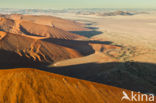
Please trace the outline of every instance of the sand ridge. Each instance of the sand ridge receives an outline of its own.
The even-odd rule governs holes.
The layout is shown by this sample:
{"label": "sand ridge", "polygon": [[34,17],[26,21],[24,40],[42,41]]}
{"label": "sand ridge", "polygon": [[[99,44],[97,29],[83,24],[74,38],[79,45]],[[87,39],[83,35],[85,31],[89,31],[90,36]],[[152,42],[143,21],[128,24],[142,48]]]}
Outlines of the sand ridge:
{"label": "sand ridge", "polygon": [[[52,102],[59,103],[88,103],[107,103],[105,102],[112,103],[120,103],[121,101],[122,95],[123,97],[122,91],[124,91],[129,95],[130,95],[130,91],[106,85],[86,81],[73,78],[46,72],[30,68],[14,68],[16,69],[2,70],[0,72],[0,92],[1,90],[0,98],[0,102],[3,103],[18,103],[16,102],[25,103],[30,103],[28,102],[35,103],[41,103],[39,102],[48,103],[54,103]],[[122,103],[131,103],[130,101],[124,100],[123,99]],[[144,103],[146,102],[142,102],[140,103]]]}

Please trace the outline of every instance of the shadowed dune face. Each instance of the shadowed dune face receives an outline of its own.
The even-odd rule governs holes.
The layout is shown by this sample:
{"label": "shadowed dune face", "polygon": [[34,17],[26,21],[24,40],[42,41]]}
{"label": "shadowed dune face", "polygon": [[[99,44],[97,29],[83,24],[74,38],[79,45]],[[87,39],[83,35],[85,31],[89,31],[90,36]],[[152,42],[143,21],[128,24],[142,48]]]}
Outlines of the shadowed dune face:
{"label": "shadowed dune face", "polygon": [[69,47],[78,51],[84,55],[86,55],[93,54],[95,51],[90,44],[90,42],[88,41],[75,41],[71,40],[57,39],[43,39],[44,41],[57,44],[58,45],[65,46]]}
{"label": "shadowed dune face", "polygon": [[[1,70],[0,73],[0,92],[1,90],[0,97],[0,102],[3,103],[54,103],[120,103],[123,95],[122,92],[124,91],[129,95],[130,95],[130,91],[118,88],[100,84],[72,78],[50,73],[45,72],[34,69],[26,68],[18,68],[20,69]],[[126,103],[132,103],[128,100],[124,100],[121,102]],[[140,103],[144,103],[146,102],[142,102]]]}
{"label": "shadowed dune face", "polygon": [[47,69],[47,71],[56,73],[64,75],[78,78],[101,83],[119,87],[122,88],[124,88],[135,91],[139,91],[145,93],[155,93],[156,95],[156,84],[155,80],[156,74],[156,64],[145,63],[133,62],[117,63],[119,62],[113,62],[111,63],[92,63],[75,65],[71,66],[61,67],[55,67],[51,69]]}
{"label": "shadowed dune face", "polygon": [[81,36],[71,33],[68,32],[57,28],[55,27],[51,27],[47,25],[36,24],[29,21],[18,20],[14,20],[3,18],[1,16],[0,25],[0,30],[4,30],[2,31],[18,34],[23,34],[33,36],[39,36],[49,38],[67,39],[69,40],[76,39],[86,39],[85,37]]}
{"label": "shadowed dune face", "polygon": [[34,59],[28,58],[25,56],[21,56],[15,52],[11,51],[1,50],[0,48],[0,68],[10,68],[22,66],[28,67],[36,64],[40,64],[42,63],[37,60],[35,61],[32,60]]}

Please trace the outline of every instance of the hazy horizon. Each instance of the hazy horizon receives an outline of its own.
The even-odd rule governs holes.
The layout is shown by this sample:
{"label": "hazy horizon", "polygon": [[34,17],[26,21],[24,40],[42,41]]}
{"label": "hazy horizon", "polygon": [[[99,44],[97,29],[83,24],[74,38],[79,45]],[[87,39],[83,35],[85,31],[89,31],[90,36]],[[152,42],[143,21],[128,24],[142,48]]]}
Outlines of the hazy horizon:
{"label": "hazy horizon", "polygon": [[0,8],[16,8],[27,9],[31,8],[38,9],[56,9],[73,8],[143,8],[141,9],[151,8],[155,9],[156,0],[149,0],[151,1],[143,0],[120,0],[116,1],[112,0],[95,0],[97,1],[89,0],[13,0],[4,0],[6,1],[1,1],[0,6]]}

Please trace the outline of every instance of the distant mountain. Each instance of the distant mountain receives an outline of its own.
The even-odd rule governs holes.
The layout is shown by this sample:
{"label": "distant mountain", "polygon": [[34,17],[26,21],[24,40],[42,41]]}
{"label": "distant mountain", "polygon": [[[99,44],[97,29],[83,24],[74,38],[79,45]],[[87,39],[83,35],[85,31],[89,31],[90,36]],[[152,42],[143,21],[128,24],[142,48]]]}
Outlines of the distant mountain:
{"label": "distant mountain", "polygon": [[129,15],[135,15],[135,13],[134,12],[122,11],[116,11],[112,12],[100,13],[97,15],[104,16],[111,16],[124,15],[122,16]]}

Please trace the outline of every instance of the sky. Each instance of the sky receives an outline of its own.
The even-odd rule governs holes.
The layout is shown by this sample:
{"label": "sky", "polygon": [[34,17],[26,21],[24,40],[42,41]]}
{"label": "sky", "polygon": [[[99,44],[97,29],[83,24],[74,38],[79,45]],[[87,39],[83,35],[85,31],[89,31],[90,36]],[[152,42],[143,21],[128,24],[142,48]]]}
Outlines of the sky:
{"label": "sky", "polygon": [[0,8],[31,8],[48,9],[52,9],[57,8],[55,9],[72,8],[156,8],[156,0],[0,0]]}

